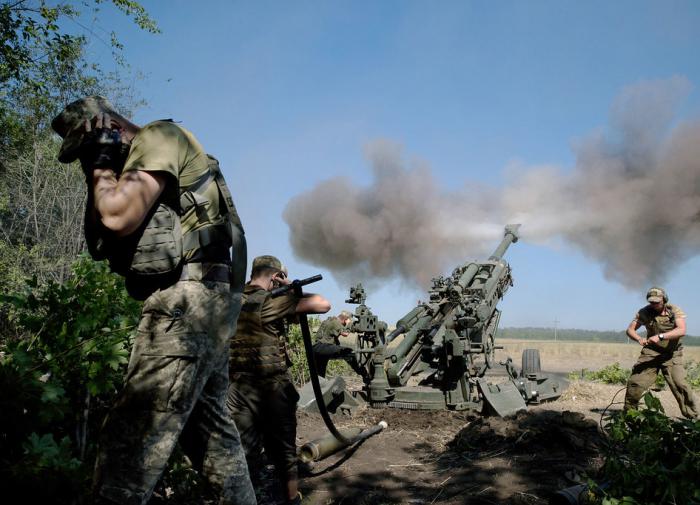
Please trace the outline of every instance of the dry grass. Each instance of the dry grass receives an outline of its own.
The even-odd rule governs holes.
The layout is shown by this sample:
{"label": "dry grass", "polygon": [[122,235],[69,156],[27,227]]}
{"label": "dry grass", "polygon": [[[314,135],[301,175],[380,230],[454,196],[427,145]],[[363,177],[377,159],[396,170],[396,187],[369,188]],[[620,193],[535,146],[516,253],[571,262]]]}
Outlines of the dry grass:
{"label": "dry grass", "polygon": [[[637,344],[631,343],[608,343],[588,342],[544,341],[504,339],[498,341],[498,344],[504,346],[503,350],[497,350],[497,358],[500,362],[508,356],[512,357],[516,365],[520,366],[522,351],[530,348],[539,349],[543,370],[553,372],[564,372],[577,371],[582,369],[597,370],[618,361],[623,368],[631,368],[638,358],[641,347]],[[684,357],[686,361],[700,361],[700,347],[684,347]]]}

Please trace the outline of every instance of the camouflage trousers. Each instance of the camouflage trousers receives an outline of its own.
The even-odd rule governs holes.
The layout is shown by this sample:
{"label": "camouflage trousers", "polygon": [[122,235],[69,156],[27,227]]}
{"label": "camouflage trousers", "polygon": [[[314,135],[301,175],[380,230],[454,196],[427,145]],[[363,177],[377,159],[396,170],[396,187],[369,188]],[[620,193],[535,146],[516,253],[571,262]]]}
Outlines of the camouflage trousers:
{"label": "camouflage trousers", "polygon": [[94,490],[97,503],[117,503],[121,505],[142,505],[148,501],[178,440],[195,468],[201,471],[219,497],[219,504],[256,504],[255,498],[238,432],[225,406],[228,384],[228,351],[241,305],[240,294],[232,295],[227,283],[191,281],[181,281],[166,289],[155,292],[145,301],[129,364],[124,388],[109,413],[102,430],[95,471]]}
{"label": "camouflage trousers", "polygon": [[643,395],[655,382],[658,372],[661,371],[672,393],[676,399],[683,416],[690,418],[697,418],[699,412],[691,389],[686,382],[686,373],[683,365],[682,350],[676,350],[672,355],[662,354],[644,347],[637,362],[632,369],[632,373],[628,381],[624,409],[637,408],[639,401]]}
{"label": "camouflage trousers", "polygon": [[345,360],[354,371],[364,378],[367,372],[360,367],[356,359],[352,348],[344,346],[322,342],[313,343],[313,353],[318,375],[325,378],[328,362],[333,359],[340,359]]}

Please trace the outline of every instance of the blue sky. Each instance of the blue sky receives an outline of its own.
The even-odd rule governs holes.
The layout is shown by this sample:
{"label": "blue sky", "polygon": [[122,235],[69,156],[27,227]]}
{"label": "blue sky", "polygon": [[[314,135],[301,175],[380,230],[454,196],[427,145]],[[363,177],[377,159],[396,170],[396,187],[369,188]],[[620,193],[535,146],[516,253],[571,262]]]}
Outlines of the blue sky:
{"label": "blue sky", "polygon": [[[97,29],[116,30],[125,44],[125,57],[146,78],[135,86],[149,104],[134,116],[138,123],[171,116],[196,134],[207,150],[219,158],[247,232],[250,255],[275,254],[287,263],[294,278],[323,273],[325,279],[313,288],[330,298],[334,312],[343,308],[348,285],[337,282],[330,271],[294,257],[282,214],[289,200],[336,176],[350,177],[360,186],[372,184],[372,170],[364,152],[367,144],[381,138],[402,145],[404,156],[427,164],[437,185],[446,191],[481,187],[500,188],[507,184],[511,167],[553,166],[563,174],[575,169],[576,145],[596,131],[608,129],[611,105],[623,90],[642,82],[681,78],[691,84],[674,120],[692,120],[700,117],[700,4],[691,1],[635,2],[505,1],[501,2],[347,1],[248,2],[171,0],[142,2],[163,31],[159,36],[142,33],[108,8]],[[516,282],[502,303],[502,326],[553,326],[556,318],[559,328],[624,329],[644,300],[644,290],[632,290],[605,278],[601,264],[564,240],[545,245],[521,240],[506,253]],[[662,280],[673,300],[688,312],[689,333],[700,335],[700,318],[694,317],[700,296],[696,287],[700,263],[693,250]],[[367,304],[392,325],[425,293],[390,278],[374,284]],[[96,42],[90,48],[93,58],[108,58],[109,50]],[[639,247],[666,237],[639,236]],[[497,246],[497,238],[486,249]]]}

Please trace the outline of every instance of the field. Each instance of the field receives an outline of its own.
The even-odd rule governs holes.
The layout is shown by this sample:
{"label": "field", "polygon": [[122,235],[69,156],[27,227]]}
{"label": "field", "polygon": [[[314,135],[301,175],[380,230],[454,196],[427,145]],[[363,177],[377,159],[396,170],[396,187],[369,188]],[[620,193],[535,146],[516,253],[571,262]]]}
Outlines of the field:
{"label": "field", "polygon": [[[604,410],[618,410],[624,394],[623,386],[574,381],[559,400],[530,408],[528,412],[509,419],[487,418],[464,412],[430,411],[413,411],[363,408],[354,417],[334,416],[338,427],[367,427],[383,419],[389,423],[388,428],[355,448],[317,463],[300,481],[305,503],[313,505],[356,504],[546,504],[553,492],[575,484],[600,465],[599,448],[601,441],[599,423]],[[633,364],[640,349],[637,345],[570,342],[544,342],[508,340],[499,342],[507,348],[498,354],[501,359],[508,353],[519,368],[521,351],[526,348],[540,349],[543,370],[562,373],[583,369],[596,370],[617,361],[627,368]],[[327,433],[319,415],[298,412],[298,445]],[[679,412],[672,395],[666,390],[657,393],[669,415],[678,416]],[[695,348],[686,353],[686,359],[700,360],[700,349]],[[263,490],[262,503],[271,503],[268,492]]]}
{"label": "field", "polygon": [[[631,368],[635,363],[641,348],[638,344],[631,341],[627,343],[590,343],[584,342],[516,340],[499,340],[498,344],[505,348],[497,351],[497,358],[500,362],[508,356],[512,357],[516,366],[520,367],[520,358],[524,349],[535,348],[539,350],[543,368],[550,372],[557,372],[566,373],[584,368],[591,370],[597,370],[618,361],[623,368]],[[684,347],[684,360],[700,361],[700,347]]]}

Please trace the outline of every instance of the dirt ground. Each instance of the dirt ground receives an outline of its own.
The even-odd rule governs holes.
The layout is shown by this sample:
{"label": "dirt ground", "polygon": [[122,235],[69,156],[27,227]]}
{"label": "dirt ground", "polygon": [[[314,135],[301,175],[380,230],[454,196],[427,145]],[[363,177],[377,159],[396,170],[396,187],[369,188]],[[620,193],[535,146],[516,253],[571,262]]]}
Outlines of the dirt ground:
{"label": "dirt ground", "polygon": [[[546,504],[555,491],[578,483],[585,474],[594,472],[602,462],[598,452],[601,442],[599,423],[604,410],[619,410],[624,396],[624,387],[585,382],[574,381],[558,401],[530,407],[528,411],[507,419],[481,416],[465,412],[433,411],[413,411],[362,407],[354,416],[333,416],[337,427],[368,427],[382,420],[388,422],[388,428],[357,446],[316,463],[301,478],[300,485],[306,505],[373,504]],[[327,432],[320,415],[298,412],[298,444],[324,436]],[[571,352],[563,351],[564,365],[543,351],[543,369],[562,372],[571,358]],[[656,392],[670,416],[681,415],[670,391]],[[593,344],[599,348],[591,351],[591,366],[581,356],[577,357],[574,368],[597,369],[601,344]],[[274,503],[269,494],[263,491],[261,503]]]}

